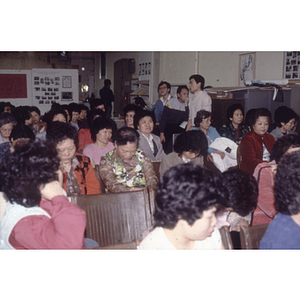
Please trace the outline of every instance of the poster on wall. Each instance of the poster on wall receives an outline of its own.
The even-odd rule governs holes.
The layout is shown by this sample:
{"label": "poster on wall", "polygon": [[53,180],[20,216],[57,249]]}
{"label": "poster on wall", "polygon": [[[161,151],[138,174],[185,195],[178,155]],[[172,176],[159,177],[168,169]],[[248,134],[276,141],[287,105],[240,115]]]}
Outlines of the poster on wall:
{"label": "poster on wall", "polygon": [[300,51],[286,51],[284,55],[284,76],[282,76],[286,79],[300,79]]}
{"label": "poster on wall", "polygon": [[26,74],[0,74],[0,99],[14,99],[27,98],[27,79]]}
{"label": "poster on wall", "polygon": [[239,86],[246,86],[246,81],[250,81],[254,79],[255,79],[255,69],[256,57],[256,53],[249,53],[245,54],[240,54],[239,61]]}

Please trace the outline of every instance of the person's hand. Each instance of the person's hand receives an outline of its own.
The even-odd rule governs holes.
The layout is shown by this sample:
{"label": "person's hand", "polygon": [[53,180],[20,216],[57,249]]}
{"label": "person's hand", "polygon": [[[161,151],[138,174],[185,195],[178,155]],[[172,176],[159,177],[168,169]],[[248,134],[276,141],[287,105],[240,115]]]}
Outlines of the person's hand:
{"label": "person's hand", "polygon": [[223,158],[224,160],[225,154],[225,153],[216,149],[215,149],[214,153],[216,153],[220,155],[222,160]]}
{"label": "person's hand", "polygon": [[160,135],[160,141],[161,143],[165,142],[165,136],[163,132],[161,132]]}
{"label": "person's hand", "polygon": [[188,106],[189,100],[188,96],[185,100],[185,106]]}
{"label": "person's hand", "polygon": [[61,185],[59,181],[52,181],[40,187],[40,189],[41,195],[43,199],[51,201],[53,197],[60,195],[64,195],[62,186]]}

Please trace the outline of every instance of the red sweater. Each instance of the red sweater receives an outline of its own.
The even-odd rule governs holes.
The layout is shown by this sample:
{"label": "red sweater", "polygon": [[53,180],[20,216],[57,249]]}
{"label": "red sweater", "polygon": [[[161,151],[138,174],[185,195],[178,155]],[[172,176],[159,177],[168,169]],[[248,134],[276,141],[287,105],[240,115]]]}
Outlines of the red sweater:
{"label": "red sweater", "polygon": [[275,145],[275,140],[273,136],[267,133],[266,132],[263,136],[259,135],[252,130],[243,137],[239,146],[240,153],[242,158],[240,169],[249,173],[252,175],[255,168],[258,164],[263,162],[262,157],[263,159],[263,144],[265,145],[269,153],[271,153],[274,143]]}
{"label": "red sweater", "polygon": [[41,200],[40,207],[46,211],[51,217],[51,218],[44,215],[33,215],[22,218],[15,226],[11,233],[9,240],[10,244],[16,249],[83,249],[85,244],[84,237],[84,233],[86,225],[86,219],[85,212],[76,205],[72,203],[64,196],[56,196],[51,201],[45,200]]}

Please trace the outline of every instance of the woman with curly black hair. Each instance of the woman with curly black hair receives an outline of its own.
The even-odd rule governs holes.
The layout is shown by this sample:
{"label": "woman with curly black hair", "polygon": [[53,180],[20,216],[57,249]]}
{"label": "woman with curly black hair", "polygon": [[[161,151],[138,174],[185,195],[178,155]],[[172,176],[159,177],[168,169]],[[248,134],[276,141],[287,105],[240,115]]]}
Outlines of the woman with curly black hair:
{"label": "woman with curly black hair", "polygon": [[100,194],[100,184],[96,176],[90,160],[87,156],[77,153],[76,152],[78,141],[78,132],[70,123],[54,122],[49,125],[46,131],[46,139],[54,142],[60,161],[60,167],[63,173],[63,187],[67,193],[68,196],[95,194]]}
{"label": "woman with curly black hair", "polygon": [[219,231],[215,226],[217,222],[215,214],[220,199],[224,194],[221,178],[221,175],[204,169],[197,165],[188,163],[189,164],[181,164],[172,168],[165,173],[156,190],[154,218],[154,230],[149,233],[139,246],[139,249],[160,250],[190,249],[197,250],[215,250],[224,249],[221,239]]}
{"label": "woman with curly black hair", "polygon": [[211,157],[207,154],[208,148],[208,144],[207,139],[205,135],[202,131],[191,130],[191,131],[184,132],[177,136],[174,145],[174,151],[164,157],[161,162],[159,167],[160,179],[164,174],[164,173],[172,167],[181,164],[190,162],[199,166],[219,172],[217,168],[214,165]]}
{"label": "woman with curly black hair", "polygon": [[74,204],[70,202],[64,195],[62,187],[58,180],[59,160],[55,147],[50,142],[34,141],[27,142],[17,142],[14,146],[13,151],[8,153],[0,166],[0,177],[2,188],[8,199],[4,216],[1,220],[0,237],[0,248],[5,249],[79,249],[84,248],[84,232],[86,224],[84,211]]}

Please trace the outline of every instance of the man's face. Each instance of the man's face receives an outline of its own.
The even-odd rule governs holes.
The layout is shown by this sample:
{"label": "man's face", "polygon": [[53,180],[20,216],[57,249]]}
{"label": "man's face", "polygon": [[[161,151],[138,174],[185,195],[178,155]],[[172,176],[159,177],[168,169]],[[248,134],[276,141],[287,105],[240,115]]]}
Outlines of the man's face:
{"label": "man's face", "polygon": [[191,93],[194,93],[201,90],[201,82],[197,83],[196,82],[194,78],[192,78],[189,82],[189,88]]}
{"label": "man's face", "polygon": [[166,84],[162,84],[159,88],[159,96],[162,97],[166,96],[170,93],[170,89],[168,89]]}
{"label": "man's face", "polygon": [[187,99],[189,95],[189,91],[186,89],[182,89],[180,93],[178,94],[177,92],[178,101],[182,103],[184,103],[186,99],[186,97]]}

